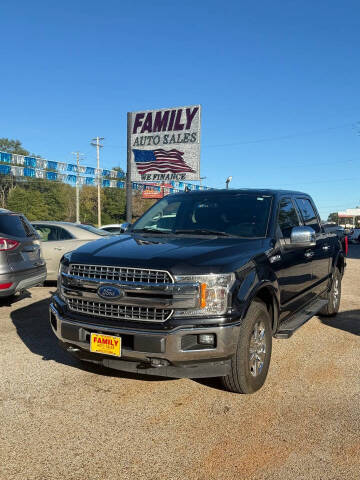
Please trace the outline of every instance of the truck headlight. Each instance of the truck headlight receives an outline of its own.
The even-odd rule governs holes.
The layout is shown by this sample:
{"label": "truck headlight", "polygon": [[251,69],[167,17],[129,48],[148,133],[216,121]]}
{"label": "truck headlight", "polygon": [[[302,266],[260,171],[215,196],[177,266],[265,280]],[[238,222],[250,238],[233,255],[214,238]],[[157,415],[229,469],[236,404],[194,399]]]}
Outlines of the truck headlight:
{"label": "truck headlight", "polygon": [[61,281],[62,277],[62,273],[68,274],[69,272],[70,265],[69,264],[69,256],[70,252],[66,253],[66,255],[65,253],[60,262],[58,271],[57,288],[58,293],[60,297],[60,298],[64,299],[63,295],[62,294],[62,285],[61,287],[62,282]]}
{"label": "truck headlight", "polygon": [[198,275],[183,275],[175,276],[175,281],[184,283],[188,282],[193,283],[199,283],[199,309],[179,310],[174,311],[175,316],[197,316],[222,315],[226,313],[230,304],[230,296],[231,288],[235,281],[235,276],[232,272],[231,274],[220,274]]}

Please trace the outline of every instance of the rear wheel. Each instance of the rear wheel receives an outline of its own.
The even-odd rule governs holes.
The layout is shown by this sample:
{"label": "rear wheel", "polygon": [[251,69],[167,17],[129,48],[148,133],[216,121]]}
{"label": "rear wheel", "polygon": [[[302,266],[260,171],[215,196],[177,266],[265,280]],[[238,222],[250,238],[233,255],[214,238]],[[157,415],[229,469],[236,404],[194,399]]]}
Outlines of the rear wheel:
{"label": "rear wheel", "polygon": [[335,316],[338,312],[340,306],[341,294],[341,286],[342,276],[340,270],[336,267],[333,274],[331,288],[326,297],[328,301],[327,305],[326,305],[320,310],[319,314],[325,316]]}
{"label": "rear wheel", "polygon": [[231,360],[231,373],[223,378],[223,384],[227,390],[237,393],[249,394],[253,393],[262,387],[266,379],[270,363],[272,344],[272,339],[271,318],[265,304],[261,301],[255,300],[251,304],[240,328],[239,339],[236,352]]}

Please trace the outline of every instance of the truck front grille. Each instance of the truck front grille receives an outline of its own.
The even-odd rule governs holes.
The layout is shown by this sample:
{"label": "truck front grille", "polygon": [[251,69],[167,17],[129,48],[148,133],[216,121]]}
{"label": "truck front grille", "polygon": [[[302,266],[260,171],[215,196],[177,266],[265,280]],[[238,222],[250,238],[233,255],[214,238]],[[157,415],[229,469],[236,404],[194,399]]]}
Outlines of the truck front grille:
{"label": "truck front grille", "polygon": [[168,272],[159,270],[142,269],[108,266],[107,266],[72,264],[70,266],[70,274],[78,277],[95,279],[134,282],[157,283],[173,283],[173,279]]}
{"label": "truck front grille", "polygon": [[94,316],[98,316],[121,320],[129,320],[149,322],[165,322],[171,315],[173,311],[166,309],[160,309],[148,307],[143,307],[122,305],[71,298],[68,298],[67,301],[69,309],[75,312]]}

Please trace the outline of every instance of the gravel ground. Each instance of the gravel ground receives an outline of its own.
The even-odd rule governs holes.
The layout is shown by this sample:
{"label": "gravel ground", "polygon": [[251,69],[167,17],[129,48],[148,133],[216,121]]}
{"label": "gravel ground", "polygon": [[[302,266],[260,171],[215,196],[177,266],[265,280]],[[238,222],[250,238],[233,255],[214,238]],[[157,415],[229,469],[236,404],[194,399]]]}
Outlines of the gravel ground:
{"label": "gravel ground", "polygon": [[360,246],[352,246],[343,285],[341,312],[335,319],[322,321],[316,316],[304,326],[289,340],[274,340],[272,362],[266,385],[254,395],[244,396],[228,393],[222,390],[218,381],[172,380],[134,376],[96,367],[86,369],[60,350],[48,324],[47,308],[52,287],[34,288],[11,306],[0,306],[0,417],[0,479],[44,480],[170,479],[202,480],[215,479],[356,479],[360,477],[360,387],[359,370],[360,302],[359,298]]}

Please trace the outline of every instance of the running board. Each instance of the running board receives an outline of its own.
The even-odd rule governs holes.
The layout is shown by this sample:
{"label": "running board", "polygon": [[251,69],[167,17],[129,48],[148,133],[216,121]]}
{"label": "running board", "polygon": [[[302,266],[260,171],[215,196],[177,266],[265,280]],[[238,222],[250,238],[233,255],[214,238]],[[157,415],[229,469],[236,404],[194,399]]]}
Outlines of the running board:
{"label": "running board", "polygon": [[292,317],[281,324],[279,330],[275,333],[274,337],[278,339],[286,339],[291,337],[294,332],[309,320],[321,310],[328,302],[328,300],[322,299],[317,299],[317,300],[308,305],[298,312]]}

